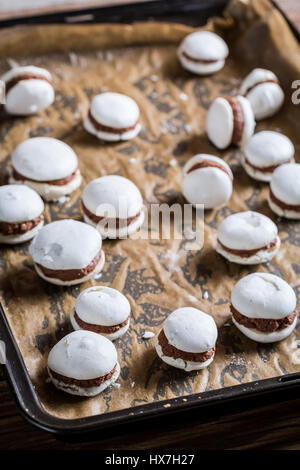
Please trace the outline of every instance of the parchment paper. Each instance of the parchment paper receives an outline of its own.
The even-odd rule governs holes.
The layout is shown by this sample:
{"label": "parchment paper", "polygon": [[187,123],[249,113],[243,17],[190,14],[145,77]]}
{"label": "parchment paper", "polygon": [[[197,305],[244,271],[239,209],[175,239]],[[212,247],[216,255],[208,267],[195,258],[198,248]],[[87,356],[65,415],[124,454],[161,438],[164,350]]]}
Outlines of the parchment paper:
{"label": "parchment paper", "polygon": [[[284,277],[300,294],[300,223],[280,220],[272,214],[266,203],[267,185],[256,182],[248,177],[239,164],[240,151],[233,147],[224,152],[217,151],[209,142],[204,132],[205,116],[210,103],[218,95],[235,95],[242,77],[255,66],[263,66],[277,73],[285,89],[286,99],[283,109],[273,118],[259,123],[256,130],[273,129],[283,132],[293,140],[298,157],[300,152],[299,107],[291,103],[291,81],[300,78],[299,46],[281,15],[266,0],[242,1],[231,2],[224,19],[214,19],[206,26],[224,36],[230,47],[230,56],[224,69],[211,77],[201,78],[184,71],[176,60],[177,43],[193,29],[185,25],[152,23],[128,25],[57,25],[14,28],[0,31],[0,66],[3,73],[12,59],[21,64],[34,64],[47,67],[55,78],[56,102],[44,112],[35,117],[11,119],[3,118],[0,127],[0,169],[3,184],[10,161],[10,154],[18,143],[32,136],[52,136],[63,140],[73,147],[78,156],[85,183],[101,175],[116,173],[129,178],[138,185],[146,202],[183,202],[181,191],[182,166],[196,152],[205,152],[222,156],[230,165],[234,174],[234,193],[228,205],[205,214],[205,247],[200,251],[186,251],[180,241],[105,241],[106,264],[101,278],[73,288],[62,288],[48,284],[38,278],[28,253],[28,245],[1,248],[1,296],[6,313],[43,406],[51,413],[64,418],[82,417],[161,400],[299,371],[299,329],[278,345],[259,345],[243,337],[229,320],[229,302],[231,289],[239,278],[257,270],[269,272]],[[130,331],[116,342],[121,365],[120,388],[112,387],[93,399],[73,397],[58,391],[47,380],[45,366],[49,349],[70,330],[69,313],[79,292],[90,285],[98,282],[121,290],[128,298],[132,307],[132,321]],[[195,306],[214,316],[219,328],[216,357],[209,369],[188,374],[167,366],[156,355],[152,339],[142,340],[144,331],[157,332],[165,318],[172,310],[182,306]],[[282,242],[281,250],[270,264],[254,267],[242,267],[227,262],[214,251],[217,225],[229,214],[247,209],[258,210],[272,218],[278,225]],[[82,129],[81,120],[87,112],[90,99],[102,90],[122,91],[134,98],[140,106],[143,131],[134,141],[115,144],[101,144]],[[69,217],[81,219],[78,201],[80,190],[64,203],[47,204],[46,221]],[[29,49],[33,57],[26,56]],[[175,159],[176,165],[169,164]]]}

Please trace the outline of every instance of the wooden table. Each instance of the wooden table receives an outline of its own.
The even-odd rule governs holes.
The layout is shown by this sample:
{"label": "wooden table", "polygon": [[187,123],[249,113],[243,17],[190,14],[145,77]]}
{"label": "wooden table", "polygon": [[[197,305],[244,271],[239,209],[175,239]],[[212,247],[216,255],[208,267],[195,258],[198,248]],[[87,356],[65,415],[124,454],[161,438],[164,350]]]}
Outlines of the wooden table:
{"label": "wooden table", "polygon": [[276,0],[276,2],[279,7],[286,15],[289,19],[297,28],[300,32],[300,4],[299,0]]}
{"label": "wooden table", "polygon": [[[182,449],[186,448],[201,449],[294,449],[300,450],[300,398],[291,398],[286,401],[261,406],[257,405],[251,409],[246,410],[237,406],[228,408],[227,413],[220,416],[205,416],[185,423],[182,418],[179,425],[177,421],[164,426],[160,423],[158,428],[154,426],[137,425],[124,432],[105,433],[98,441],[87,443],[68,444],[58,441],[51,435],[37,429],[25,421],[19,413],[5,380],[0,378],[0,449],[115,449],[122,450],[159,448],[164,449]],[[278,4],[300,31],[300,0],[277,0]]]}

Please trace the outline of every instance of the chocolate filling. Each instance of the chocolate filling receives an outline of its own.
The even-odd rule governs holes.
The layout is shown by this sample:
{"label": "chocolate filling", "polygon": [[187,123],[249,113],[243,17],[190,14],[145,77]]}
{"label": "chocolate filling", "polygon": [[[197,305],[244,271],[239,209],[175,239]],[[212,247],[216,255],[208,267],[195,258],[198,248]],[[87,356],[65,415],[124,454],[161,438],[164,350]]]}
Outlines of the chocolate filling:
{"label": "chocolate filling", "polygon": [[245,156],[245,160],[246,164],[253,168],[255,170],[259,171],[263,173],[272,173],[276,168],[285,163],[287,163],[291,162],[291,158],[287,161],[279,163],[278,164],[266,167],[260,167],[256,166],[249,162],[249,161]]}
{"label": "chocolate filling", "polygon": [[122,323],[115,325],[109,326],[97,325],[88,323],[82,320],[78,315],[76,311],[74,311],[74,318],[76,322],[82,329],[92,331],[96,333],[103,333],[108,334],[113,333],[118,331],[128,323],[129,317],[129,315]]}
{"label": "chocolate filling", "polygon": [[92,272],[100,261],[102,254],[102,250],[101,250],[92,261],[89,265],[84,268],[80,269],[74,269],[60,270],[50,269],[43,266],[37,263],[36,264],[46,277],[59,279],[62,281],[71,281],[76,279],[80,279],[86,276]]}
{"label": "chocolate filling", "polygon": [[55,372],[49,368],[49,370],[52,376],[57,380],[64,383],[66,385],[75,385],[82,388],[98,387],[99,386],[112,377],[116,370],[117,365],[115,365],[111,372],[103,376],[93,379],[85,380],[81,380],[72,378],[59,374]]}
{"label": "chocolate filling", "polygon": [[292,314],[281,319],[269,319],[253,318],[249,318],[243,315],[233,307],[232,303],[230,307],[233,316],[236,321],[240,324],[247,328],[252,328],[264,333],[269,333],[281,330],[287,327],[292,324],[297,314],[296,308]]}
{"label": "chocolate filling", "polygon": [[132,126],[124,128],[115,128],[107,126],[104,125],[100,123],[92,116],[91,111],[89,111],[88,117],[92,123],[95,128],[100,131],[109,133],[118,134],[122,134],[129,131],[134,130],[138,122],[138,121]]}
{"label": "chocolate filling", "polygon": [[276,245],[277,241],[277,237],[273,240],[269,244],[259,248],[250,250],[238,250],[229,248],[222,244],[218,238],[218,242],[224,250],[235,255],[245,258],[250,257],[262,250],[269,250],[273,249]]}
{"label": "chocolate filling", "polygon": [[279,85],[279,81],[276,79],[269,79],[267,80],[263,80],[259,81],[247,89],[244,95],[245,96],[257,86],[264,83],[275,83]]}
{"label": "chocolate filling", "polygon": [[214,167],[219,169],[226,173],[232,180],[232,177],[225,167],[215,162],[208,160],[204,160],[204,161],[196,163],[188,170],[187,174],[188,174],[196,170],[201,168],[205,168]]}
{"label": "chocolate filling", "polygon": [[0,222],[0,233],[7,236],[10,235],[14,235],[23,234],[33,229],[44,219],[44,215],[42,213],[41,215],[37,217],[34,219],[28,221],[16,223]]}
{"label": "chocolate filling", "polygon": [[243,110],[240,104],[237,99],[229,97],[228,97],[224,99],[226,99],[232,108],[234,125],[233,127],[233,131],[231,143],[238,145],[242,139],[243,135],[244,125],[244,117]]}
{"label": "chocolate filling", "polygon": [[300,212],[300,205],[294,205],[285,203],[278,199],[277,198],[273,193],[270,187],[270,193],[269,191],[270,198],[274,203],[275,204],[284,210],[289,210],[297,212]]}
{"label": "chocolate filling", "polygon": [[219,61],[216,59],[198,59],[190,56],[185,52],[183,50],[182,54],[184,57],[190,61],[201,64],[201,63],[206,64],[215,63]]}
{"label": "chocolate filling", "polygon": [[163,354],[168,357],[172,357],[174,359],[181,359],[185,361],[198,362],[205,362],[213,356],[215,352],[216,348],[215,346],[209,350],[204,352],[198,353],[186,352],[178,349],[169,343],[163,329],[162,329],[158,336],[158,342],[162,350]]}
{"label": "chocolate filling", "polygon": [[13,78],[6,83],[5,86],[6,94],[18,83],[21,81],[25,80],[34,79],[42,80],[48,82],[52,87],[53,85],[52,81],[47,78],[44,76],[33,74],[28,74],[30,73],[26,74],[22,74]]}
{"label": "chocolate filling", "polygon": [[13,168],[12,175],[15,180],[22,181],[30,181],[36,183],[54,185],[61,186],[66,184],[70,182],[75,176],[78,170],[78,168],[71,174],[67,177],[55,180],[40,181],[32,179],[29,178],[23,175],[18,172]]}
{"label": "chocolate filling", "polygon": [[100,216],[98,216],[94,214],[86,208],[82,201],[81,200],[82,209],[86,216],[96,224],[100,222],[101,220],[106,219],[107,221],[107,225],[106,223],[105,227],[109,226],[112,220],[115,225],[116,229],[127,227],[135,220],[140,216],[141,212],[141,211],[136,215],[132,217],[125,219],[115,218],[117,219],[112,219]]}

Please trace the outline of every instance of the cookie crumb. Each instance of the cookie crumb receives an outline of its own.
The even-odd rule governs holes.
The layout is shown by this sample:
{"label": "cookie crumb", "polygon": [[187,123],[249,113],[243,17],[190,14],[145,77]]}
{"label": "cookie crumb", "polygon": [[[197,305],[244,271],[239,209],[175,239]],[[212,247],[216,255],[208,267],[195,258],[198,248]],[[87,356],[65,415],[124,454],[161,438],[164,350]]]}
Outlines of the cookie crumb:
{"label": "cookie crumb", "polygon": [[78,64],[78,56],[73,52],[69,52],[69,54],[68,54],[70,62],[72,66],[77,66]]}
{"label": "cookie crumb", "polygon": [[99,273],[93,276],[94,281],[95,280],[99,280],[101,278],[102,274],[102,273],[103,272]]}
{"label": "cookie crumb", "polygon": [[191,130],[191,126],[187,124],[184,124],[183,129],[184,127],[185,132],[188,134],[190,134]]}
{"label": "cookie crumb", "polygon": [[62,204],[63,204],[71,199],[69,198],[71,197],[65,196],[63,196],[59,198],[58,197],[57,202],[58,202]]}
{"label": "cookie crumb", "polygon": [[188,99],[188,95],[184,93],[180,93],[179,98],[183,101],[187,101]]}
{"label": "cookie crumb", "polygon": [[155,336],[155,334],[154,333],[149,331],[145,331],[142,337],[144,339],[149,339]]}

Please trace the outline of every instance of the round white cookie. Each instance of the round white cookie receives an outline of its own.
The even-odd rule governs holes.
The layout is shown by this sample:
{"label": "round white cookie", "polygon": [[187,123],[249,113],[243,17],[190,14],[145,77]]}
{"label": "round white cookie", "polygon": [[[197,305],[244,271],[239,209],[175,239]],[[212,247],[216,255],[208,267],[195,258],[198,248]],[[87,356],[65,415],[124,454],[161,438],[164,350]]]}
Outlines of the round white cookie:
{"label": "round white cookie", "polygon": [[[217,238],[218,238],[216,251],[231,262],[246,265],[250,265],[268,262],[276,255],[280,247],[280,240],[277,227],[272,220],[260,213],[251,211],[247,211],[230,215],[223,220],[218,229]],[[265,247],[276,240],[275,246],[269,249],[265,248],[258,251],[250,256],[245,257],[227,250],[239,250],[243,251],[254,250]]]}
{"label": "round white cookie", "polygon": [[[217,328],[213,318],[200,310],[192,307],[184,307],[173,311],[167,318],[164,323],[163,330],[169,344],[182,351],[192,353],[202,353],[210,350],[215,346],[217,338]],[[158,356],[165,362],[170,365],[188,371],[201,369],[208,366],[214,360],[214,355],[205,362],[198,362],[188,361],[178,358],[177,359],[164,355],[161,347],[158,341],[159,332],[156,338],[155,345]]]}
{"label": "round white cookie", "polygon": [[44,220],[42,220],[33,228],[23,233],[12,235],[7,235],[1,232],[1,222],[12,224],[19,224],[33,220],[42,215],[44,210],[44,203],[38,194],[30,188],[24,185],[5,185],[0,187],[0,243],[13,244],[23,243],[24,242],[30,240],[34,237],[44,224]]}
{"label": "round white cookie", "polygon": [[281,133],[273,131],[262,131],[253,135],[248,141],[244,149],[244,154],[242,157],[242,164],[248,175],[257,180],[267,182],[271,181],[273,170],[267,172],[265,169],[293,161],[295,150],[294,146],[290,139]]}
{"label": "round white cookie", "polygon": [[[86,213],[84,213],[84,221],[97,228],[101,234],[103,238],[125,238],[138,230],[142,225],[144,220],[143,201],[140,191],[134,183],[128,179],[117,175],[108,175],[93,180],[86,186],[82,194],[82,202],[85,208],[94,215],[98,217],[102,217],[110,219],[108,227],[105,226],[105,220],[101,221],[97,223],[90,219]],[[115,218],[126,219],[134,217],[138,214],[140,215],[127,226],[116,227],[114,221]]]}
{"label": "round white cookie", "polygon": [[75,312],[82,321],[89,324],[99,326],[107,326],[107,327],[119,325],[128,319],[127,323],[117,331],[110,333],[99,333],[112,341],[125,334],[129,327],[130,321],[129,317],[131,310],[130,304],[126,297],[122,293],[115,289],[104,286],[95,286],[84,290],[78,297],[76,301],[75,308],[72,310],[70,318],[72,326],[75,330],[82,329],[77,323],[74,317]]}
{"label": "round white cookie", "polygon": [[[292,314],[296,307],[296,296],[294,291],[289,284],[277,276],[267,273],[254,273],[244,277],[236,283],[232,291],[231,298],[231,303],[236,310],[245,317],[257,319],[272,319],[279,320]],[[268,333],[261,332],[253,328],[248,328],[240,324],[233,318],[233,322],[241,332],[250,338],[256,341],[265,343],[279,341],[285,338],[292,332],[296,325],[297,317],[292,324],[287,327],[277,331]]]}
{"label": "round white cookie", "polygon": [[208,31],[199,31],[190,34],[184,38],[178,49],[178,57],[181,64],[185,69],[193,73],[201,75],[211,74],[216,72],[223,68],[226,59],[229,53],[228,46],[222,38],[216,34]]}
{"label": "round white cookie", "polygon": [[275,197],[276,199],[289,206],[286,208],[280,207],[271,197],[269,192],[268,201],[269,205],[273,212],[280,216],[291,219],[300,219],[300,164],[294,163],[284,164],[279,166],[273,173],[270,185],[270,189]]}
{"label": "round white cookie", "polygon": [[[50,378],[54,385],[59,389],[71,394],[75,395],[91,397],[97,395],[118,379],[120,368],[118,361],[117,352],[112,342],[105,337],[89,331],[80,330],[71,333],[62,338],[51,350],[48,357],[48,370]],[[104,381],[100,386],[84,387],[74,384],[66,384],[65,382],[54,377],[50,372],[54,372],[70,379],[81,380],[91,380],[108,375],[116,366],[116,369],[111,378]]]}
{"label": "round white cookie", "polygon": [[[75,285],[86,281],[101,271],[104,263],[104,254],[102,249],[102,238],[98,231],[85,223],[70,219],[66,219],[53,222],[43,227],[32,242],[29,248],[29,252],[33,259],[37,273],[44,279],[54,284],[61,285]],[[39,265],[47,269],[58,271],[65,270],[81,270],[87,267],[96,257],[101,252],[101,256],[99,262],[91,272],[85,276],[78,279],[77,277],[67,281],[62,280],[58,277],[47,277],[38,266]]]}
{"label": "round white cookie", "polygon": [[[106,92],[98,95],[93,98],[90,108],[90,113],[97,123],[110,129],[97,129],[88,115],[83,122],[84,128],[90,133],[94,135],[101,140],[114,142],[132,139],[137,136],[141,129],[141,124],[138,122],[140,113],[137,103],[130,97],[120,93]],[[120,133],[119,129],[124,129],[124,131]],[[113,131],[115,128],[116,132]]]}
{"label": "round white cookie", "polygon": [[6,96],[5,108],[8,113],[14,115],[31,115],[40,112],[53,103],[55,96],[54,88],[47,80],[51,81],[52,79],[51,74],[45,69],[33,66],[23,66],[13,68],[2,76],[1,79],[7,86],[11,81],[20,77],[28,75],[47,78],[46,79],[30,78],[22,79],[10,88]]}
{"label": "round white cookie", "polygon": [[[225,203],[230,199],[232,192],[232,182],[233,176],[229,165],[223,160],[217,157],[206,154],[198,154],[191,158],[185,165],[183,171],[183,193],[188,202],[195,206],[198,204],[203,204],[205,209],[210,209]],[[195,165],[203,163],[201,162],[211,162],[211,164],[216,164],[222,167],[225,171],[219,168],[212,166],[196,169],[189,172]]]}
{"label": "round white cookie", "polygon": [[[12,163],[13,167],[18,173],[24,177],[24,180],[15,179],[12,174],[9,181],[10,183],[19,184],[26,184],[38,192],[45,200],[50,201],[56,200],[71,193],[80,186],[82,179],[78,166],[78,161],[77,156],[70,146],[59,140],[47,137],[36,137],[26,140],[17,146],[12,155]],[[68,182],[62,185],[56,185],[49,182],[66,178],[73,174],[75,173],[74,177]]]}
{"label": "round white cookie", "polygon": [[281,107],[284,101],[284,93],[278,82],[276,75],[272,72],[266,69],[256,68],[245,78],[241,85],[240,92],[242,95],[246,96],[250,103],[257,121],[274,115]]}
{"label": "round white cookie", "polygon": [[[211,142],[219,149],[226,149],[232,142],[233,134],[235,126],[233,110],[227,99],[221,97],[217,97],[210,106],[207,114],[206,123],[206,132]],[[238,144],[242,147],[244,146],[253,133],[255,128],[255,122],[253,113],[250,104],[247,99],[242,96],[238,96],[234,98],[239,104],[243,114],[243,118],[244,122],[241,140]]]}

